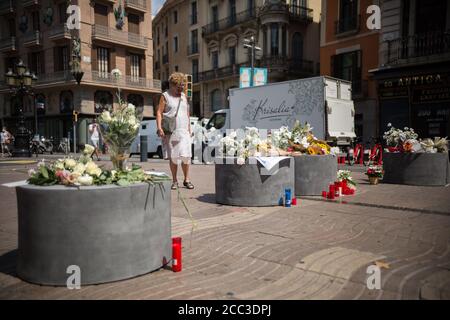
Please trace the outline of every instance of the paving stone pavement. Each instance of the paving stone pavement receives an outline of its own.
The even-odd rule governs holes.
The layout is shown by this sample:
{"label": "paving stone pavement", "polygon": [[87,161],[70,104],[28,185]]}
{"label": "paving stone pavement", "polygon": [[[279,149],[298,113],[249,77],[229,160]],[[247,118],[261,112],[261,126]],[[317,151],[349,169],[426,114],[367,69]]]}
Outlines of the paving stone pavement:
{"label": "paving stone pavement", "polygon": [[[197,226],[193,231],[193,224],[174,191],[172,199],[172,236],[183,236],[183,272],[177,273],[163,269],[135,278],[101,285],[85,286],[78,290],[29,284],[17,278],[15,271],[17,252],[17,218],[14,188],[0,187],[0,299],[450,299],[450,188],[428,188],[381,184],[370,187],[361,171],[353,174],[359,184],[357,195],[334,201],[324,201],[319,197],[300,198],[299,205],[291,208],[276,207],[254,208],[217,205],[214,200],[214,166],[194,165],[191,171],[195,190],[179,189],[191,211]],[[0,184],[25,179],[27,166],[0,166]],[[378,261],[385,264],[381,271],[381,290],[368,290],[367,285],[367,268]],[[143,166],[148,169],[169,171],[164,161],[152,160]]]}

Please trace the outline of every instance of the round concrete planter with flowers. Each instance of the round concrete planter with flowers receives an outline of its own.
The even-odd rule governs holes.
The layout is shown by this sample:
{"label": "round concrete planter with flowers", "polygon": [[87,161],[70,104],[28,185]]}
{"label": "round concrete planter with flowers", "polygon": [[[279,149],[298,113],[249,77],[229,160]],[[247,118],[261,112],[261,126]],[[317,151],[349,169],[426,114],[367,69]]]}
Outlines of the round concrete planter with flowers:
{"label": "round concrete planter with flowers", "polygon": [[302,196],[309,195],[321,195],[323,190],[328,190],[329,184],[335,182],[337,177],[337,158],[333,155],[300,155],[294,157],[295,165],[295,187],[296,195]]}
{"label": "round concrete planter with flowers", "polygon": [[152,185],[145,183],[134,184],[124,187],[115,185],[80,187],[69,187],[58,185],[48,187],[29,185],[17,187],[17,197],[19,226],[18,267],[17,271],[20,278],[33,283],[48,285],[65,286],[71,273],[67,273],[69,266],[78,266],[81,272],[81,285],[102,283],[130,278],[150,272],[160,268],[171,260],[171,205],[170,182]]}
{"label": "round concrete planter with flowers", "polygon": [[383,179],[383,183],[401,184],[423,186],[444,186],[450,184],[450,170],[449,157],[448,153],[389,153],[385,152],[383,155],[383,167],[385,172]]}
{"label": "round concrete planter with flowers", "polygon": [[294,195],[294,161],[291,157],[282,160],[273,168],[269,171],[257,161],[250,163],[248,159],[244,165],[237,164],[236,158],[228,158],[223,161],[225,163],[215,165],[215,185],[216,199],[217,203],[226,205],[255,207],[264,206],[275,206],[280,204],[280,199],[284,198],[285,189],[291,189],[291,194]]}

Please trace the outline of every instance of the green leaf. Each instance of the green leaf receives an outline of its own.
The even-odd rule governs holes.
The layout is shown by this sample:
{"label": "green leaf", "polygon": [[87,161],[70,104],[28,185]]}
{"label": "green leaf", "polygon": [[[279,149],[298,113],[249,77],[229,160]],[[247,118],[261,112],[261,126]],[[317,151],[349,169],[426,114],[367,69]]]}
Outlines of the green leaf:
{"label": "green leaf", "polygon": [[40,166],[40,171],[43,177],[47,179],[49,178],[49,174],[47,168],[44,166]]}
{"label": "green leaf", "polygon": [[121,179],[118,181],[117,182],[118,185],[121,186],[128,186],[129,184],[128,180],[121,178],[123,179]]}

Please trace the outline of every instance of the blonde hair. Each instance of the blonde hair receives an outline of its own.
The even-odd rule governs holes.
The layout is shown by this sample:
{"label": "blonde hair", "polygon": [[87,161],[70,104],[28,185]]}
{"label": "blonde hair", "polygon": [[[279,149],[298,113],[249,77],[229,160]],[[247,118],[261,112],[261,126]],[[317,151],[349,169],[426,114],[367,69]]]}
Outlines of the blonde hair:
{"label": "blonde hair", "polygon": [[186,78],[184,74],[179,72],[174,72],[176,73],[171,74],[169,78],[169,83],[171,84],[178,85],[186,82]]}

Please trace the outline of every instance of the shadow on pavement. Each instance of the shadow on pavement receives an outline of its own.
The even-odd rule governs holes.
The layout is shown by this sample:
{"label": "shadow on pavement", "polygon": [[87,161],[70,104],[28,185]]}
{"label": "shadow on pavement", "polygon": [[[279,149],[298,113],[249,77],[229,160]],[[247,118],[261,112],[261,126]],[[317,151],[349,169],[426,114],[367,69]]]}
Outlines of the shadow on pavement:
{"label": "shadow on pavement", "polygon": [[216,201],[215,194],[211,193],[206,193],[208,194],[204,194],[197,197],[196,199],[201,202],[216,204]]}
{"label": "shadow on pavement", "polygon": [[17,263],[18,251],[19,250],[15,249],[13,250],[8,252],[0,256],[0,273],[1,273],[12,276],[17,277],[16,269]]}

